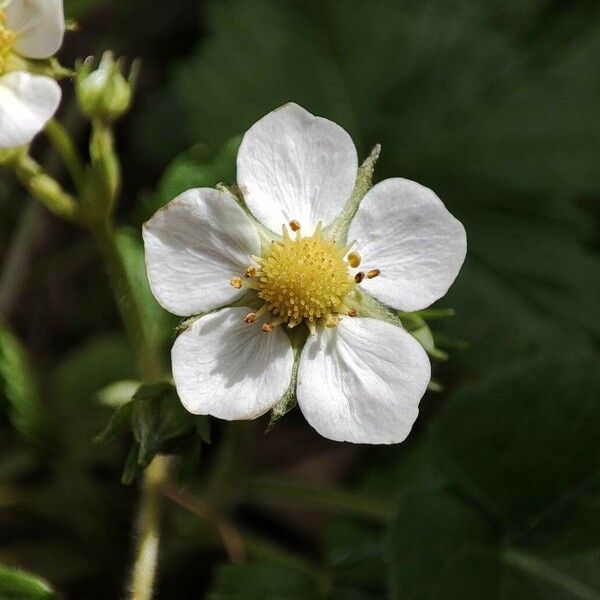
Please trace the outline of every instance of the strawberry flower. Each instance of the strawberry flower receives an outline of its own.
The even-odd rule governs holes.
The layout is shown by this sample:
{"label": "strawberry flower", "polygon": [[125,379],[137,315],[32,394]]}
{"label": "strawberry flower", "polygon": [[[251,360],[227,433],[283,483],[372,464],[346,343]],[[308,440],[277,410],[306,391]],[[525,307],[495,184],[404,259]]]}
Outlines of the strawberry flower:
{"label": "strawberry flower", "polygon": [[276,407],[284,397],[294,395],[305,418],[323,437],[357,443],[388,444],[405,440],[418,414],[418,405],[430,379],[430,362],[420,343],[402,328],[396,312],[422,310],[445,294],[459,272],[466,254],[466,231],[431,190],[407,179],[388,179],[372,187],[364,196],[359,193],[357,152],[349,135],[337,123],[315,116],[293,103],[267,114],[245,134],[237,158],[238,197],[228,191],[205,188],[189,190],[171,201],[145,224],[144,235],[148,276],[154,294],[163,307],[178,316],[198,316],[176,340],[172,350],[173,375],[182,404],[191,412],[229,420],[253,419]]}

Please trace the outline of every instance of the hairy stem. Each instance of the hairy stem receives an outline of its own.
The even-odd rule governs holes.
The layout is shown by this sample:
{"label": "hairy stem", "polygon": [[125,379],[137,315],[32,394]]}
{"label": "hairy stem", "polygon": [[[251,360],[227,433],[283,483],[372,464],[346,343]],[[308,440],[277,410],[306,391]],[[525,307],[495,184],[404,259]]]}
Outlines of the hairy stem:
{"label": "hairy stem", "polygon": [[131,600],[147,600],[152,599],[156,575],[159,552],[160,534],[160,512],[162,491],[168,474],[168,458],[161,456],[157,456],[146,470],[144,474],[137,526],[137,541],[136,556],[131,575],[130,594]]}
{"label": "hairy stem", "polygon": [[78,191],[83,190],[85,185],[85,173],[84,166],[73,141],[67,129],[58,121],[52,119],[47,124],[44,131],[46,135],[61,158],[64,165],[72,179]]}
{"label": "hairy stem", "polygon": [[[160,534],[160,507],[163,487],[168,476],[168,459],[160,455],[155,457],[144,473],[136,535],[137,539],[134,564],[132,570],[130,587],[132,600],[148,600],[152,598],[158,562]],[[108,220],[92,228],[105,260],[116,300],[124,323],[137,354],[140,372],[145,381],[154,381],[161,378],[162,372],[158,354],[151,341],[144,322],[141,307],[137,300],[121,253],[118,247],[114,228]]]}
{"label": "hairy stem", "polygon": [[145,381],[154,381],[160,379],[162,375],[162,371],[157,352],[152,343],[146,326],[144,322],[142,310],[138,302],[121,253],[118,246],[114,227],[110,222],[106,221],[93,228],[92,232],[95,237],[107,267],[115,299],[124,324],[137,355],[140,373]]}

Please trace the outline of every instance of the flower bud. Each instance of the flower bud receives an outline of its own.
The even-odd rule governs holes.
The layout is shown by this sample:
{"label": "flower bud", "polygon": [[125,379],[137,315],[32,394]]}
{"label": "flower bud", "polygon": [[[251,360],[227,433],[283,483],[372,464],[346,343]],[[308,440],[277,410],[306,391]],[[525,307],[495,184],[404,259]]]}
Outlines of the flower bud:
{"label": "flower bud", "polygon": [[121,71],[122,61],[115,61],[111,52],[105,52],[97,69],[94,69],[94,60],[91,56],[78,65],[76,73],[76,95],[79,106],[84,115],[90,119],[98,119],[106,122],[113,121],[121,117],[130,107],[133,94],[133,89],[137,72],[137,63],[134,61],[127,80]]}

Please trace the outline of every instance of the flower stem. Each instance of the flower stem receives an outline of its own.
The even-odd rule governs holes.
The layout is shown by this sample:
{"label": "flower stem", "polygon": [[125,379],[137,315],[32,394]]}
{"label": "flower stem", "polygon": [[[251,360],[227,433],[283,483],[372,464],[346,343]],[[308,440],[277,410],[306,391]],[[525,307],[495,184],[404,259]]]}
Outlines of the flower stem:
{"label": "flower stem", "polygon": [[80,193],[85,187],[85,173],[84,166],[73,141],[66,128],[58,121],[52,119],[47,124],[44,131],[53,146],[60,156],[76,187]]}
{"label": "flower stem", "polygon": [[114,226],[108,221],[104,221],[93,227],[92,232],[97,242],[107,267],[115,299],[123,321],[137,355],[140,372],[145,382],[160,379],[162,371],[157,353],[151,341],[144,323],[142,309],[138,302],[121,253],[118,246]]}
{"label": "flower stem", "polygon": [[14,170],[19,180],[25,188],[45,206],[50,212],[59,217],[71,222],[78,222],[78,206],[74,198],[63,189],[54,179],[50,177],[34,159],[27,155],[22,155],[14,165]]}
{"label": "flower stem", "polygon": [[168,458],[158,455],[152,462],[146,470],[144,475],[137,526],[137,541],[136,556],[131,575],[131,600],[148,600],[152,598],[158,562],[160,535],[160,511],[162,492],[168,473]]}
{"label": "flower stem", "polygon": [[251,480],[246,487],[246,500],[262,504],[282,505],[310,509],[315,509],[329,512],[350,514],[384,523],[392,519],[396,511],[393,503],[377,498],[341,491],[327,487],[313,486],[272,478],[262,477]]}
{"label": "flower stem", "polygon": [[[142,310],[137,300],[121,253],[119,249],[113,225],[107,219],[92,227],[92,232],[95,236],[106,263],[114,293],[123,321],[136,351],[141,375],[146,382],[160,379],[162,372],[158,354],[151,341],[144,323]],[[163,487],[168,477],[168,458],[158,455],[145,471],[142,484],[139,514],[137,524],[137,540],[134,563],[131,576],[131,600],[148,600],[152,598],[159,554],[160,528],[160,507]]]}

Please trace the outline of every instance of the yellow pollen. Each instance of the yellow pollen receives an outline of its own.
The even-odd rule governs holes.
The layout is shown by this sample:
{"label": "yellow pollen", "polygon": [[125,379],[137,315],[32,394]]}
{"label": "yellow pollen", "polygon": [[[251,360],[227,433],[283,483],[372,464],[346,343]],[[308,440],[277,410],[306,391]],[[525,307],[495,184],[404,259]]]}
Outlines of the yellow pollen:
{"label": "yellow pollen", "polygon": [[243,284],[242,283],[241,277],[233,276],[230,281],[230,285],[236,289],[241,289]]}
{"label": "yellow pollen", "polygon": [[261,260],[253,282],[259,298],[264,301],[267,309],[276,318],[263,324],[263,331],[268,331],[281,323],[287,323],[288,327],[295,327],[304,320],[310,330],[314,331],[317,320],[323,319],[327,326],[333,327],[339,322],[338,314],[347,310],[344,306],[344,300],[355,288],[354,278],[348,273],[348,263],[344,260],[345,249],[337,246],[334,242],[322,239],[319,225],[311,237],[292,237],[284,235],[281,242],[273,242]]}
{"label": "yellow pollen", "polygon": [[378,269],[371,269],[373,270],[369,270],[366,275],[368,279],[371,279],[377,277],[382,272]]}
{"label": "yellow pollen", "polygon": [[5,16],[4,11],[0,10],[0,75],[3,71],[6,58],[12,49],[15,41],[15,33],[5,27]]}

